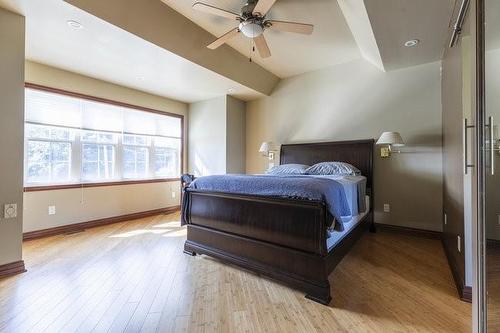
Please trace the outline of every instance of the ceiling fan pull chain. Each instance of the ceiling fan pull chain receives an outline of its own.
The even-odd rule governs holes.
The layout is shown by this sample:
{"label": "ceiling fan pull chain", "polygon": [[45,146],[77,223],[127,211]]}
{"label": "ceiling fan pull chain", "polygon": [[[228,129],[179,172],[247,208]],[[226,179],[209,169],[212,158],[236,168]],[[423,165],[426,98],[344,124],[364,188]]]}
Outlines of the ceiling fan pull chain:
{"label": "ceiling fan pull chain", "polygon": [[252,63],[252,58],[253,54],[255,51],[255,42],[252,38],[251,40],[252,48],[251,54],[250,52],[249,62]]}

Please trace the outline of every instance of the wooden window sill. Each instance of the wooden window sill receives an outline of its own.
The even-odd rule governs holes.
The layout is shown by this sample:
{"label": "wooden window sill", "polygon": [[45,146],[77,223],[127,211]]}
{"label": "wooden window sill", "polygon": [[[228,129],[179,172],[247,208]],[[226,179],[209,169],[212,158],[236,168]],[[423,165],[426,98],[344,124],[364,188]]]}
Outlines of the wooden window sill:
{"label": "wooden window sill", "polygon": [[129,180],[108,182],[88,183],[64,184],[52,185],[30,186],[24,187],[24,192],[50,191],[55,190],[73,189],[84,188],[100,187],[107,186],[119,186],[126,185],[145,184],[152,183],[169,182],[180,181],[180,178],[163,178],[159,179],[155,179],[133,180]]}

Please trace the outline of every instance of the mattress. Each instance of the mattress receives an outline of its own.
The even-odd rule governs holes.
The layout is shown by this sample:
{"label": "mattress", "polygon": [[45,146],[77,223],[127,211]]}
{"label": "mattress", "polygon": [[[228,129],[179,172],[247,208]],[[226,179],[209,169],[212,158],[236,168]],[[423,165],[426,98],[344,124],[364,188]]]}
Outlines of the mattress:
{"label": "mattress", "polygon": [[348,221],[344,221],[344,230],[339,232],[337,231],[331,232],[331,236],[327,239],[327,250],[330,251],[334,247],[348,234],[355,228],[368,213],[370,210],[370,197],[365,194],[365,200],[366,210],[358,215],[354,216]]}
{"label": "mattress", "polygon": [[350,221],[353,216],[357,216],[362,212],[366,211],[365,199],[366,191],[366,177],[359,175],[360,176],[344,175],[308,175],[311,177],[332,179],[336,181],[342,185],[344,189],[345,195],[352,215],[342,217],[342,222]]}

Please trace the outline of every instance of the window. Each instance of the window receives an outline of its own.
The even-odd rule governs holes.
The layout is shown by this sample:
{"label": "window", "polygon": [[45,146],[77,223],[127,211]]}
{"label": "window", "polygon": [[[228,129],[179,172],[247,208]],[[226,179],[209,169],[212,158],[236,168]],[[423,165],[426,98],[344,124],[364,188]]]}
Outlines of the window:
{"label": "window", "polygon": [[70,96],[32,88],[26,88],[25,158],[25,186],[99,182],[129,180],[159,179],[179,177],[181,172],[182,116],[164,115],[156,112],[140,111],[131,107],[93,101],[87,98]]}
{"label": "window", "polygon": [[100,181],[111,180],[115,179],[115,164],[116,162],[115,153],[118,141],[118,135],[114,133],[95,131],[81,130],[82,152],[81,162],[82,164],[81,172],[83,180],[88,181],[98,180]]}
{"label": "window", "polygon": [[132,135],[128,134],[123,136],[123,174],[124,178],[147,178],[149,169],[149,156],[150,138],[146,136]]}
{"label": "window", "polygon": [[154,147],[155,161],[154,170],[155,176],[160,177],[171,177],[177,173],[177,167],[180,163],[180,146],[181,142],[180,139],[171,138],[167,138],[155,137]]}
{"label": "window", "polygon": [[56,183],[70,181],[71,173],[71,157],[73,137],[72,130],[47,126],[31,125],[26,125],[26,132],[27,141],[26,156],[27,181],[35,183],[45,181]]}

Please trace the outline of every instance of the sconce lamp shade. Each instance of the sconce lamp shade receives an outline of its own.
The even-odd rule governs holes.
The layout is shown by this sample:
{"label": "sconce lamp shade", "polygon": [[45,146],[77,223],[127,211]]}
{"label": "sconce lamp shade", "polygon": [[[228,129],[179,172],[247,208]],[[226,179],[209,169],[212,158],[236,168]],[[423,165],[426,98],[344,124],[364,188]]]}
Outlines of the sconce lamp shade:
{"label": "sconce lamp shade", "polygon": [[382,134],[376,143],[378,145],[385,145],[400,146],[404,146],[405,144],[399,132],[383,132]]}
{"label": "sconce lamp shade", "polygon": [[260,147],[259,152],[260,153],[267,155],[272,149],[271,150],[272,143],[270,142],[263,142]]}

